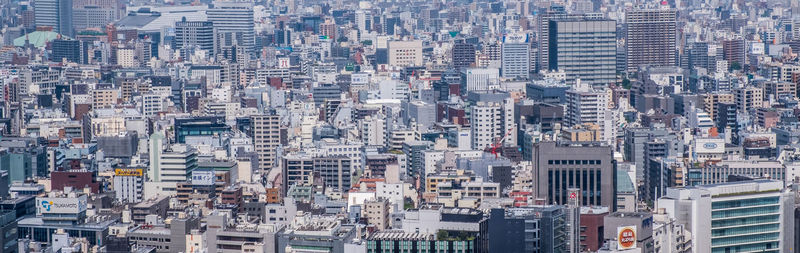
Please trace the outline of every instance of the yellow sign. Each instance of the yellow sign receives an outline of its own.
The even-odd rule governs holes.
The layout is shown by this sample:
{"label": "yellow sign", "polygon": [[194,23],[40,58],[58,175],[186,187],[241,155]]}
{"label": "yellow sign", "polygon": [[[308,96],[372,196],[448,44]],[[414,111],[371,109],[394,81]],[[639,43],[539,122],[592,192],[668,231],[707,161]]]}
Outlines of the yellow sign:
{"label": "yellow sign", "polygon": [[115,176],[143,176],[143,169],[115,169]]}

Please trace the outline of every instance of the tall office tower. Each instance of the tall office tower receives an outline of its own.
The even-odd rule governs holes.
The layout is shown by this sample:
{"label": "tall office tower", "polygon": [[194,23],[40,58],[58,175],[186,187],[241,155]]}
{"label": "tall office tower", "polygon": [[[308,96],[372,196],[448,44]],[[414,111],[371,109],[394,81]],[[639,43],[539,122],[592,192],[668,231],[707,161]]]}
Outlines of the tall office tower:
{"label": "tall office tower", "polygon": [[209,54],[213,53],[214,45],[214,27],[213,22],[201,21],[186,21],[185,18],[181,21],[175,23],[175,48],[181,50],[181,57],[186,57],[188,52],[192,52],[195,47],[205,51]]}
{"label": "tall office tower", "polygon": [[658,207],[664,209],[668,216],[691,231],[691,249],[696,252],[796,252],[794,237],[795,226],[794,217],[795,209],[794,192],[784,189],[782,181],[768,180],[753,180],[679,188],[667,188],[666,195],[658,200]]}
{"label": "tall office tower", "polygon": [[616,209],[615,184],[615,167],[613,159],[613,151],[611,147],[592,144],[586,144],[582,146],[559,144],[555,142],[541,142],[533,145],[533,152],[534,174],[538,181],[533,184],[536,198],[545,199],[547,203],[552,204],[556,203],[561,204],[567,203],[568,197],[568,188],[580,188],[580,205],[608,206],[612,209]]}
{"label": "tall office tower", "polygon": [[220,50],[222,45],[234,45],[232,40],[236,40],[236,44],[242,46],[248,50],[248,53],[254,53],[255,45],[255,41],[253,4],[250,2],[225,2],[215,1],[212,6],[206,12],[208,21],[212,22],[217,34],[223,36],[214,36],[215,38],[223,38],[227,41],[222,41],[215,44],[215,49]]}
{"label": "tall office tower", "polygon": [[70,37],[74,37],[73,22],[73,14],[72,10],[73,6],[72,0],[35,0],[33,3],[34,9],[35,23],[37,27],[52,27],[54,32]]}
{"label": "tall office tower", "polygon": [[616,22],[611,20],[580,18],[571,18],[569,19],[551,20],[549,26],[549,70],[563,70],[566,74],[567,83],[574,84],[578,79],[593,85],[607,85],[616,82]]}
{"label": "tall office tower", "polygon": [[652,9],[648,10],[636,10],[628,11],[626,15],[627,31],[627,71],[635,71],[641,66],[676,66],[677,56],[677,38],[676,34],[677,28],[677,23],[676,19],[677,13],[675,9]]}
{"label": "tall office tower", "polygon": [[259,161],[257,172],[267,173],[276,163],[276,150],[280,145],[281,128],[280,121],[280,116],[276,115],[255,115],[251,117],[253,142],[255,151],[258,155]]}
{"label": "tall office tower", "polygon": [[501,52],[501,65],[502,77],[512,79],[518,78],[521,79],[528,79],[530,74],[530,61],[531,49],[527,34],[512,34],[504,37]]}
{"label": "tall office tower", "polygon": [[537,16],[538,20],[538,29],[537,33],[538,45],[538,57],[536,66],[535,70],[537,73],[541,70],[547,70],[549,67],[549,36],[550,32],[549,30],[550,20],[566,18],[567,15],[563,8],[551,7],[550,9],[543,12]]}
{"label": "tall office tower", "polygon": [[476,56],[476,52],[475,45],[461,42],[454,44],[452,51],[452,62],[453,66],[457,69],[465,68],[473,66],[475,64]]}

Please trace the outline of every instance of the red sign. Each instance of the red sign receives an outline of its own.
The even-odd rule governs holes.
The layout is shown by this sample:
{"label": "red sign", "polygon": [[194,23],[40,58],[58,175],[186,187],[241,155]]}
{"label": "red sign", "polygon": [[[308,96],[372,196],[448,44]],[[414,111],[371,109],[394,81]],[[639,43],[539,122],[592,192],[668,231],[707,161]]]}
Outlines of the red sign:
{"label": "red sign", "polygon": [[636,246],[636,234],[635,227],[620,227],[622,228],[618,228],[618,249],[628,249],[635,248]]}

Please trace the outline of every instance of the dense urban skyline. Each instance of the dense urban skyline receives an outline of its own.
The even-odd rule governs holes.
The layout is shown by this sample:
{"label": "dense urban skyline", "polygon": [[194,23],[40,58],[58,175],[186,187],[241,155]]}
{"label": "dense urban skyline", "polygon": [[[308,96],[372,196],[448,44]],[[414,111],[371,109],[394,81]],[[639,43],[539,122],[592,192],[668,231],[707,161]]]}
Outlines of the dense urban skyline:
{"label": "dense urban skyline", "polygon": [[364,0],[0,0],[0,253],[32,252],[281,253],[495,252],[626,253],[798,252],[800,244],[800,57],[800,0]]}

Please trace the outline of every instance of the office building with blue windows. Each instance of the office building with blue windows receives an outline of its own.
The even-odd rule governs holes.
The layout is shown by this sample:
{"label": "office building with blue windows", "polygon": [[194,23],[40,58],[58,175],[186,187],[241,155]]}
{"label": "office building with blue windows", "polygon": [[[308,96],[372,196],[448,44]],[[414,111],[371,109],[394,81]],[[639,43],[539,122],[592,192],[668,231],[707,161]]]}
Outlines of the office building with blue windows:
{"label": "office building with blue windows", "polygon": [[692,231],[692,249],[698,252],[794,252],[794,192],[784,189],[782,181],[760,179],[755,180],[705,185],[682,188],[668,188],[665,196],[659,199],[657,207],[665,209],[667,213]]}

